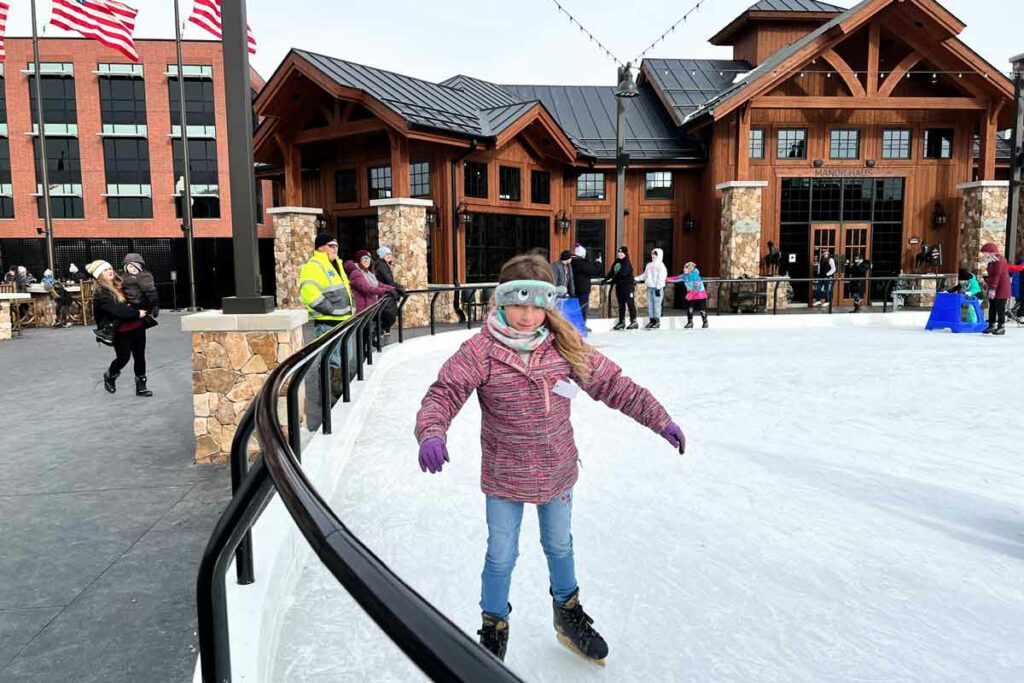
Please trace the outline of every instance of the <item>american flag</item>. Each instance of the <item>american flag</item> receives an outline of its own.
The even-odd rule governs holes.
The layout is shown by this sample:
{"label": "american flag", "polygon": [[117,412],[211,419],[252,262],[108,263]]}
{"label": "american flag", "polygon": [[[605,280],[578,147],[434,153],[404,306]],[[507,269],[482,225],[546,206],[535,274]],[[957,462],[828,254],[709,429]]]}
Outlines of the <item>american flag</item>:
{"label": "american flag", "polygon": [[137,10],[116,0],[53,0],[51,19],[50,23],[59,28],[78,33],[85,37],[94,39],[104,45],[120,52],[133,61],[140,61],[133,39]]}
{"label": "american flag", "polygon": [[9,5],[3,2],[0,2],[0,61],[5,60],[6,55],[4,42],[5,38],[7,15],[8,15]]}
{"label": "american flag", "polygon": [[[194,0],[193,10],[188,20],[218,38],[222,40],[221,0]],[[247,27],[248,50],[250,54],[256,54],[256,42],[252,34],[251,27]]]}

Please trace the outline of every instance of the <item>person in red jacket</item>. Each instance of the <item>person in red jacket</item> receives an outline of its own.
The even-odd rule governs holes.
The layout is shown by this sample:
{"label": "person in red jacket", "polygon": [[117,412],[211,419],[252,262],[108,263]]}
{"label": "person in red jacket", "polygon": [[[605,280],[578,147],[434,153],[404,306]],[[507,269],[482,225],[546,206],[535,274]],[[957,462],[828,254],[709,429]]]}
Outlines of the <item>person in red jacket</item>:
{"label": "person in red jacket", "polygon": [[[349,279],[357,312],[364,310],[372,306],[381,298],[389,295],[396,288],[379,282],[372,268],[372,259],[370,253],[365,250],[360,250],[356,255],[357,262],[348,261],[344,262],[344,268]],[[381,312],[380,319],[383,336],[388,336],[393,325],[397,319],[397,307],[385,306]]]}
{"label": "person in red jacket", "polygon": [[987,262],[987,277],[989,305],[989,315],[988,326],[982,334],[1005,335],[1006,304],[1011,294],[1011,282],[1007,260],[1001,255],[998,246],[990,242],[981,247],[981,257],[983,262]]}

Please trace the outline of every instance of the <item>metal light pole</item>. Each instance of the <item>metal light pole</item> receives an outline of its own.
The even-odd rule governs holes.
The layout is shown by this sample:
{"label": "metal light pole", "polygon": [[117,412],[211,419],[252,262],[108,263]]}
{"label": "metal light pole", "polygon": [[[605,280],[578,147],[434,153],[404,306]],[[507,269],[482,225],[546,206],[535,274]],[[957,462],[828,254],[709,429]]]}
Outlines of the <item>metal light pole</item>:
{"label": "metal light pole", "polygon": [[255,183],[252,138],[252,106],[248,52],[246,11],[245,0],[223,0],[221,7],[222,17],[224,73],[227,127],[235,287],[235,296],[223,298],[222,307],[225,314],[258,314],[271,312],[274,308],[274,298],[262,294],[255,216]]}
{"label": "metal light pole", "polygon": [[187,272],[189,291],[189,311],[197,310],[195,282],[194,247],[190,162],[188,145],[189,143],[187,127],[182,50],[181,26],[178,0],[174,0],[179,108],[179,125],[181,133],[183,168],[183,189],[181,198],[182,206],[182,223],[181,228],[184,234],[187,256]]}
{"label": "metal light pole", "polygon": [[629,161],[628,154],[624,153],[625,131],[625,99],[636,97],[638,93],[631,69],[631,62],[618,68],[617,87],[615,94],[617,106],[616,135],[616,164],[615,243],[614,248],[617,249],[624,244],[624,228],[625,206],[624,194],[625,184],[625,171]]}
{"label": "metal light pole", "polygon": [[35,0],[31,1],[31,13],[33,44],[33,55],[34,87],[36,103],[35,107],[39,138],[39,164],[41,171],[41,178],[43,205],[44,223],[43,231],[45,235],[48,268],[56,274],[53,234],[53,225],[50,201],[49,180],[47,161],[45,128],[43,116],[39,47]]}
{"label": "metal light pole", "polygon": [[1024,176],[1024,54],[1011,58],[1015,84],[1015,121],[1011,141],[1011,166],[1008,208],[1006,245],[1006,256],[1008,261],[1013,262],[1017,255],[1017,239],[1021,209],[1022,176]]}

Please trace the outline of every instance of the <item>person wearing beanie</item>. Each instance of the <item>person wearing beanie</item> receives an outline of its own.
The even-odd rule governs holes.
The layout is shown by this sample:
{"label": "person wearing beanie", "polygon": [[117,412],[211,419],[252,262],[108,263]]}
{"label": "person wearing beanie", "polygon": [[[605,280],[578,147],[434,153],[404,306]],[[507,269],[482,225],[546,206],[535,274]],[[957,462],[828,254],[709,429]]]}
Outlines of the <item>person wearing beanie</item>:
{"label": "person wearing beanie", "polygon": [[[948,293],[957,294],[961,294],[970,299],[978,298],[982,289],[973,273],[965,269],[961,268],[958,272],[958,281],[956,285],[947,290]],[[977,314],[972,306],[965,306],[963,310],[966,320],[963,322],[974,323],[978,322],[977,318]]]}
{"label": "person wearing beanie", "polygon": [[104,260],[97,260],[88,264],[85,269],[96,281],[93,302],[97,340],[114,347],[115,357],[103,375],[103,380],[106,391],[112,394],[116,392],[116,381],[124,367],[133,359],[137,396],[148,397],[153,395],[147,387],[146,364],[146,334],[143,320],[149,312],[129,303],[110,263]]}
{"label": "person wearing beanie", "polygon": [[158,295],[153,275],[146,269],[146,265],[142,256],[136,253],[128,253],[123,260],[123,276],[121,282],[121,286],[128,303],[138,308],[147,310],[149,314],[145,322],[146,328],[155,326],[159,311],[159,304]]}
{"label": "person wearing beanie", "polygon": [[[391,249],[385,246],[382,246],[377,249],[377,260],[374,266],[374,273],[380,283],[388,286],[393,287],[399,298],[405,297],[405,288],[397,282],[392,269],[392,265],[394,261],[394,256]],[[397,317],[397,309],[395,313]]]}
{"label": "person wearing beanie", "polygon": [[[361,250],[356,253],[356,262],[346,261],[344,266],[351,284],[357,312],[370,308],[379,300],[394,291],[394,287],[380,283],[372,267],[372,258],[369,251]],[[383,336],[390,336],[390,330],[397,319],[397,307],[393,308],[389,305],[385,305],[380,315],[381,329]]]}
{"label": "person wearing beanie", "polygon": [[982,246],[980,251],[981,261],[987,264],[987,278],[989,305],[988,326],[982,334],[1005,335],[1005,328],[1006,305],[1011,293],[1011,284],[1007,260],[1001,254],[998,246],[990,242]]}
{"label": "person wearing beanie", "polygon": [[562,250],[558,260],[551,264],[556,287],[564,287],[566,291],[566,297],[575,298],[576,294],[574,277],[571,263],[574,255],[568,250]]}
{"label": "person wearing beanie", "polygon": [[[633,268],[628,255],[628,247],[624,245],[618,248],[615,261],[604,280],[605,284],[611,283],[615,285],[615,290],[618,306],[618,322],[612,329],[618,331],[626,329],[632,330],[638,329],[637,318],[637,311],[635,303],[635,285]],[[625,323],[625,314],[628,307],[630,322],[628,328]]]}
{"label": "person wearing beanie", "polygon": [[[599,262],[590,261],[587,257],[587,249],[577,242],[571,264],[575,293],[580,306],[583,321],[586,323],[589,311],[590,296],[593,278],[600,277],[603,273],[602,267]],[[592,331],[587,326],[587,332]]]}
{"label": "person wearing beanie", "polygon": [[[313,254],[301,268],[298,279],[299,296],[314,324],[314,333],[317,338],[326,333],[344,321],[350,319],[354,313],[351,287],[345,272],[338,262],[338,240],[328,233],[321,233],[315,236]],[[329,364],[332,369],[332,387],[335,393],[340,394],[342,379],[340,370],[341,362],[341,352],[339,344],[329,358]],[[285,296],[285,304],[291,304],[290,296]]]}

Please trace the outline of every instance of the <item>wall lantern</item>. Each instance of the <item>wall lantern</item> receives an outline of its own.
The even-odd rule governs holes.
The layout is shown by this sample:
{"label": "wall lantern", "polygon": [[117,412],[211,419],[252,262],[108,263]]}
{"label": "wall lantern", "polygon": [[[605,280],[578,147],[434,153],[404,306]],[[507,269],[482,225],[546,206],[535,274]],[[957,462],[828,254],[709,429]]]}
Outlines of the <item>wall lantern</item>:
{"label": "wall lantern", "polygon": [[468,205],[464,200],[457,205],[457,214],[460,218],[461,222],[464,226],[469,226],[472,222],[472,215],[469,211]]}
{"label": "wall lantern", "polygon": [[315,220],[315,224],[317,232],[323,232],[325,229],[327,224],[325,218],[322,216],[317,216]]}
{"label": "wall lantern", "polygon": [[866,167],[869,168],[874,168],[876,165],[876,161],[873,159],[867,159],[865,163]]}
{"label": "wall lantern", "polygon": [[815,168],[819,168],[823,167],[824,163],[825,162],[821,159],[816,159],[813,161],[813,165]]}
{"label": "wall lantern", "polygon": [[563,209],[555,216],[555,223],[556,231],[560,231],[564,233],[568,233],[571,226],[571,222]]}
{"label": "wall lantern", "polygon": [[431,227],[435,225],[437,220],[437,210],[433,207],[427,207],[425,213],[425,222],[426,226]]}
{"label": "wall lantern", "polygon": [[933,223],[936,228],[940,228],[949,223],[949,216],[940,201],[936,201],[933,216]]}
{"label": "wall lantern", "polygon": [[683,222],[683,226],[684,232],[688,233],[692,233],[696,231],[697,227],[697,223],[695,219],[690,212],[687,212],[684,217]]}

